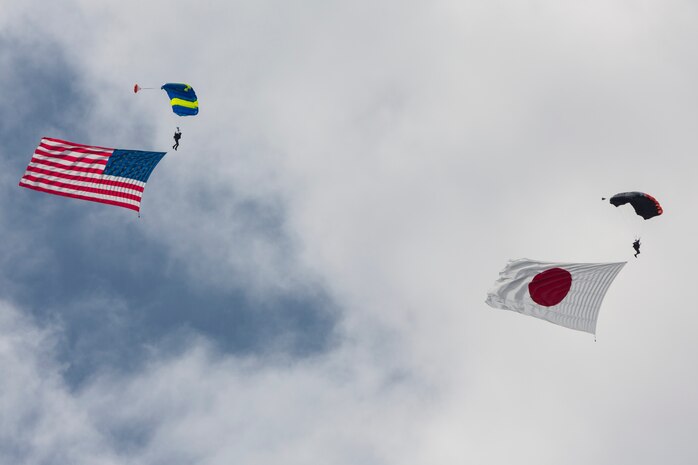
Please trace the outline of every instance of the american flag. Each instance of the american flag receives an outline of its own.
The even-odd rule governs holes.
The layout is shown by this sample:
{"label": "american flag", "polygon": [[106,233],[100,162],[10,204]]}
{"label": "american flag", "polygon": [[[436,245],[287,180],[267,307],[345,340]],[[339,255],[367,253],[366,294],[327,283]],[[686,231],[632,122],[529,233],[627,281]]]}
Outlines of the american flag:
{"label": "american flag", "polygon": [[140,204],[146,182],[155,167],[166,153],[116,149],[86,145],[52,138],[44,137],[35,151],[25,173],[19,182],[20,186],[39,191],[69,197],[103,203],[140,211]]}

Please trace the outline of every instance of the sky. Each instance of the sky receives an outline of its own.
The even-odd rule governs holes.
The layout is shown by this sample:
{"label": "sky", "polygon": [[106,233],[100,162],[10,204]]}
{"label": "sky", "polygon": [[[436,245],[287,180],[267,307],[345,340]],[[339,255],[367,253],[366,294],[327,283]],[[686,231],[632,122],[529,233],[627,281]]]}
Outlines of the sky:
{"label": "sky", "polygon": [[[0,401],[0,462],[23,464],[401,464],[615,464],[696,463],[698,456],[689,436],[698,427],[696,310],[694,298],[695,185],[698,113],[697,6],[688,1],[411,1],[379,0],[282,2],[277,0],[183,1],[0,0]],[[139,217],[133,211],[34,192],[17,185],[38,142],[44,136],[121,149],[168,151],[149,179]],[[485,305],[486,295],[509,258],[564,262],[628,262],[605,295],[595,336]],[[599,200],[620,191],[649,191],[663,204],[665,214],[648,222]],[[160,89],[132,93],[134,84],[157,88],[167,82],[190,82],[199,96],[200,114],[191,118],[177,118]],[[176,126],[184,132],[178,152],[170,150]],[[642,255],[633,259],[632,239],[642,237]]]}

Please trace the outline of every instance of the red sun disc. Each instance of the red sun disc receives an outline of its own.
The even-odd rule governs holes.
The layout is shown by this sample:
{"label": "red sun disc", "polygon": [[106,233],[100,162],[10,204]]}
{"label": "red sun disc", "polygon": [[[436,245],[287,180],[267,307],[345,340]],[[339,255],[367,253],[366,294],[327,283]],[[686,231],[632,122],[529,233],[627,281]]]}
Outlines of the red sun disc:
{"label": "red sun disc", "polygon": [[572,281],[572,276],[568,271],[560,268],[551,268],[536,275],[528,285],[530,295],[533,301],[542,306],[549,307],[559,304],[567,295],[571,287]]}

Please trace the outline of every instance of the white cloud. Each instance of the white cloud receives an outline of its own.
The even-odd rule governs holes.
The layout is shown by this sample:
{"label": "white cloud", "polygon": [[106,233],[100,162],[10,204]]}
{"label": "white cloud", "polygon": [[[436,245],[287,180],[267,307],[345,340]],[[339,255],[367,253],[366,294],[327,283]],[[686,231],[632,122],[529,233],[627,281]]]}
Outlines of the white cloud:
{"label": "white cloud", "polygon": [[69,463],[84,464],[90,463],[103,464],[118,463],[106,447],[108,443],[94,426],[94,419],[89,416],[80,401],[66,387],[62,380],[60,367],[56,365],[52,350],[55,346],[56,328],[39,328],[5,303],[0,303],[0,365],[4,374],[0,381],[0,397],[2,416],[0,423],[0,456],[3,462],[30,464]]}
{"label": "white cloud", "polygon": [[[191,463],[214,464],[241,461],[248,463],[305,463],[316,460],[338,463],[386,463],[409,457],[408,453],[420,440],[415,434],[423,425],[413,423],[415,411],[425,411],[427,386],[417,389],[394,375],[390,360],[376,360],[357,348],[345,348],[330,355],[303,361],[279,360],[271,364],[262,364],[257,360],[217,356],[207,349],[204,341],[194,344],[179,357],[154,356],[146,368],[134,376],[101,374],[79,390],[70,391],[61,380],[61,368],[52,356],[53,339],[58,329],[41,329],[4,303],[1,309],[0,357],[4,371],[13,375],[4,378],[0,387],[3,415],[0,439],[4,459],[18,463]],[[416,442],[406,449],[401,441],[408,438]]]}

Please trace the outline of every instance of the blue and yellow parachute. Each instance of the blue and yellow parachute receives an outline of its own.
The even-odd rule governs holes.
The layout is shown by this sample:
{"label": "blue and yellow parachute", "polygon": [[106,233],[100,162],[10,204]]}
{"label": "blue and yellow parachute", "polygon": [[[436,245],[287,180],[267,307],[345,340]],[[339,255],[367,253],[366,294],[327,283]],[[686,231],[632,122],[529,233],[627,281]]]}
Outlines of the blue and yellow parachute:
{"label": "blue and yellow parachute", "polygon": [[199,110],[198,100],[195,91],[190,85],[182,83],[167,83],[160,88],[167,93],[174,113],[180,116],[190,116],[197,115]]}

